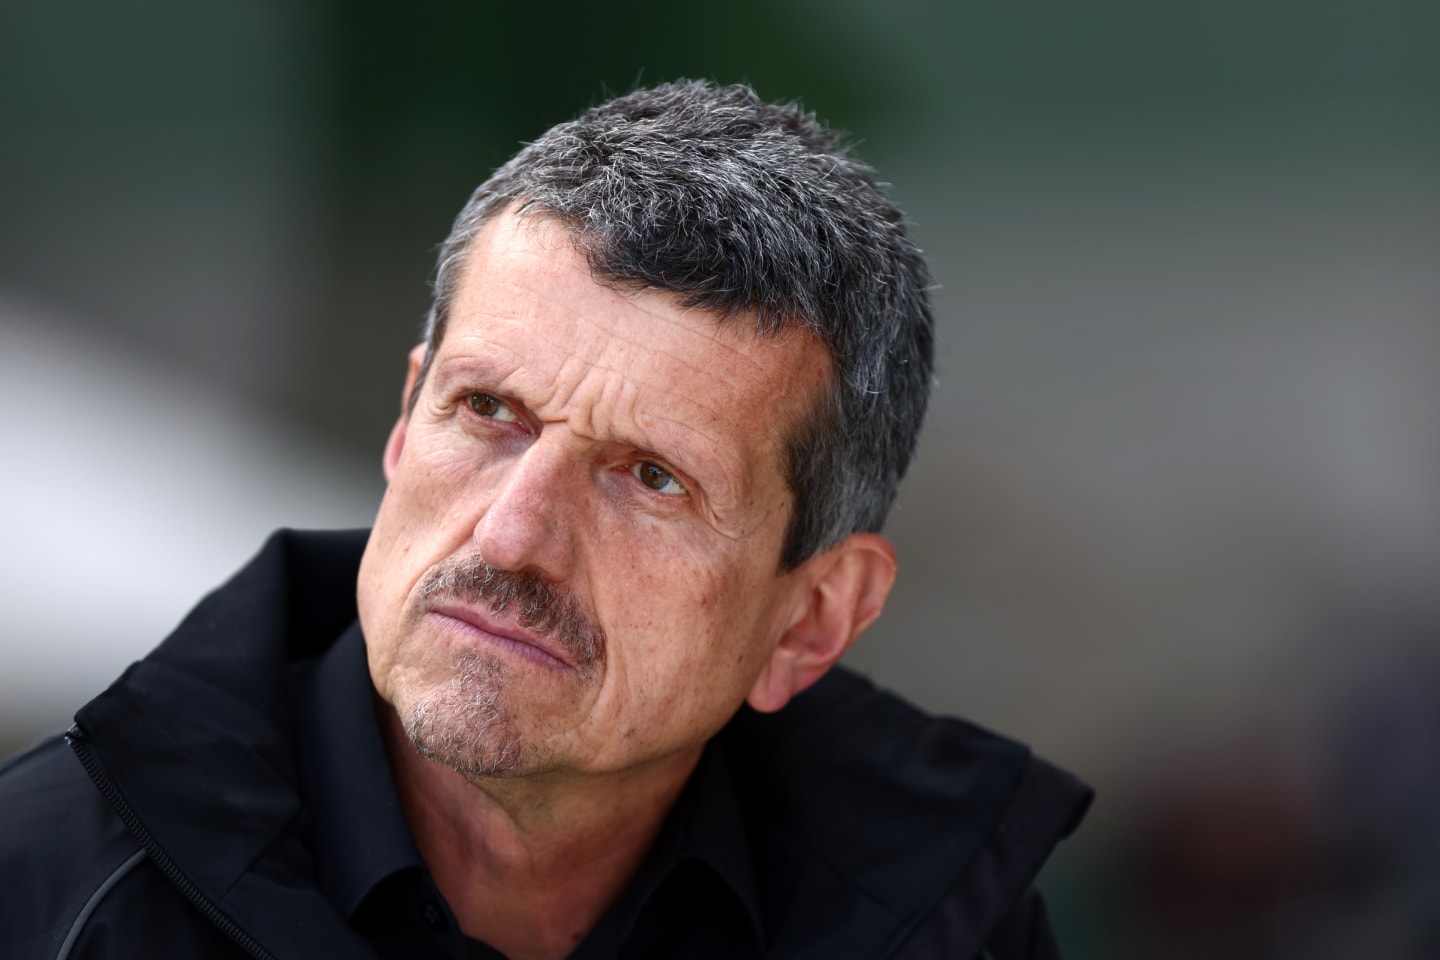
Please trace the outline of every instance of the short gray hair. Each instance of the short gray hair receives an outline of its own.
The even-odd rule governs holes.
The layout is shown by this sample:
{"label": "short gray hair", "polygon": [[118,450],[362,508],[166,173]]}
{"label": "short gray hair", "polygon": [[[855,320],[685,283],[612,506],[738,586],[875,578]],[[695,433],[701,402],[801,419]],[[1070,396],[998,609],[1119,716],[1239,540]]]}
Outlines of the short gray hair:
{"label": "short gray hair", "polygon": [[688,81],[639,90],[589,109],[573,121],[557,125],[523,149],[474,191],[441,247],[425,334],[428,345],[412,403],[444,334],[470,242],[485,225],[506,210],[552,218],[564,224],[600,282],[673,292],[681,305],[712,311],[721,323],[753,319],[757,335],[770,336],[800,326],[825,343],[837,371],[829,389],[785,440],[782,467],[796,502],[779,565],[787,571],[856,531],[879,531],[913,455],[928,399],[933,358],[933,325],[928,301],[929,275],[923,256],[907,235],[902,214],[877,185],[872,169],[850,155],[837,136],[795,105],[765,103],[749,88]]}

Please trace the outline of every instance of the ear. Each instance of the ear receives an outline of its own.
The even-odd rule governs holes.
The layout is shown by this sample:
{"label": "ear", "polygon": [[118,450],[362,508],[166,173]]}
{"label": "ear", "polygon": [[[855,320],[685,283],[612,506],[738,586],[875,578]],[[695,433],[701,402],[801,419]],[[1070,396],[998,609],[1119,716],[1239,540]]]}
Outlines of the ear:
{"label": "ear", "polygon": [[384,450],[382,460],[383,469],[387,482],[391,480],[403,451],[412,392],[416,387],[417,380],[424,360],[427,344],[421,343],[414,347],[408,355],[408,369],[405,385],[402,393],[400,414],[388,437]]}
{"label": "ear", "polygon": [[835,664],[857,638],[879,615],[895,579],[897,564],[894,548],[888,540],[876,533],[852,534],[838,545],[808,560],[794,573],[801,575],[801,592],[790,620],[746,699],[757,711],[770,712],[782,708],[792,697],[811,685]]}

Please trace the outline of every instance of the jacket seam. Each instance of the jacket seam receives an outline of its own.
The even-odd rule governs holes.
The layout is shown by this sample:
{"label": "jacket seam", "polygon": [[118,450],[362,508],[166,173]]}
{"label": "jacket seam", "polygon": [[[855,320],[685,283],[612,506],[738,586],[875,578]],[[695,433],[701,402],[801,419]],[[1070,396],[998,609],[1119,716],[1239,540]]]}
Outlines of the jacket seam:
{"label": "jacket seam", "polygon": [[118,866],[100,885],[91,895],[78,914],[60,947],[55,960],[66,960],[74,948],[85,925],[100,903],[128,873],[147,857],[145,850],[138,850]]}

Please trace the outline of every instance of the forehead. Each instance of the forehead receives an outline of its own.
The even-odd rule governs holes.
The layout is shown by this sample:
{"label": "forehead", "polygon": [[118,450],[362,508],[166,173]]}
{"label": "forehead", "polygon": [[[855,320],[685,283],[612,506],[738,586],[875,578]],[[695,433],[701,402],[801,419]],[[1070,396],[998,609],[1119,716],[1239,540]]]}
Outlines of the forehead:
{"label": "forehead", "polygon": [[745,315],[723,322],[711,313],[681,307],[670,293],[652,290],[627,290],[600,283],[562,225],[548,219],[505,215],[488,224],[471,242],[435,364],[437,379],[490,378],[544,422],[564,422],[572,431],[592,439],[621,441],[672,459],[674,465],[722,489],[752,482],[761,466],[778,475],[782,440],[827,383],[832,365],[826,349],[812,334],[798,329],[773,337],[759,337]]}

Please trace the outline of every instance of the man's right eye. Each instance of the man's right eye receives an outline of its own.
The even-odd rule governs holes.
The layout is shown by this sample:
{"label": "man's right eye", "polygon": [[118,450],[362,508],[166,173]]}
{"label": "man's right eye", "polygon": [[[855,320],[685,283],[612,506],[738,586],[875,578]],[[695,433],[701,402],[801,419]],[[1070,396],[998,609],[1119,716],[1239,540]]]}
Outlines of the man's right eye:
{"label": "man's right eye", "polygon": [[502,401],[487,393],[475,392],[468,395],[468,404],[474,412],[483,417],[506,422],[518,422],[518,418],[512,409]]}

